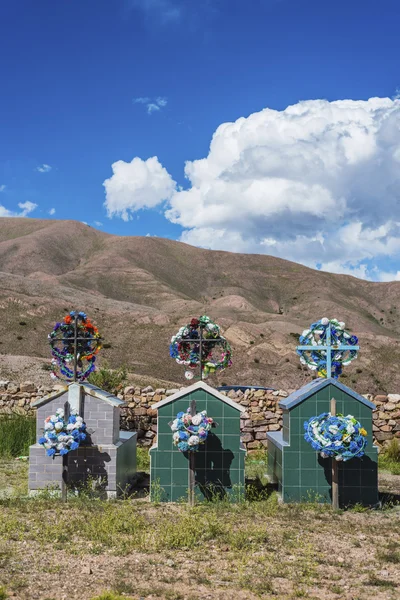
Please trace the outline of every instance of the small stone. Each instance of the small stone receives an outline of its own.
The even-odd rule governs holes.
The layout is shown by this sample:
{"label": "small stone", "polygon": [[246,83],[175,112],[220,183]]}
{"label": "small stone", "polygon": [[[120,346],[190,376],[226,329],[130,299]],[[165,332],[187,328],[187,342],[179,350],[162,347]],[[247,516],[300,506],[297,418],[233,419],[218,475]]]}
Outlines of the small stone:
{"label": "small stone", "polygon": [[34,392],[36,388],[34,383],[30,381],[26,381],[26,382],[21,383],[20,388],[21,392]]}
{"label": "small stone", "polygon": [[133,386],[126,386],[124,390],[124,395],[133,395],[135,392],[135,387]]}
{"label": "small stone", "polygon": [[387,398],[389,402],[389,403],[393,403],[396,404],[400,403],[400,394],[388,394]]}
{"label": "small stone", "polygon": [[164,388],[158,388],[155,390],[155,394],[162,395],[164,395],[166,393],[166,389]]}
{"label": "small stone", "polygon": [[179,392],[179,389],[174,388],[176,389],[171,389],[166,391],[166,396],[170,396],[175,394]]}
{"label": "small stone", "polygon": [[141,391],[141,393],[148,394],[146,393],[154,392],[154,390],[152,386],[148,386],[144,388]]}
{"label": "small stone", "polygon": [[175,566],[175,562],[171,559],[167,559],[165,563],[166,565],[170,567],[174,567]]}
{"label": "small stone", "polygon": [[92,569],[88,565],[84,565],[82,568],[81,573],[84,574],[89,575],[93,573]]}
{"label": "small stone", "polygon": [[269,425],[269,431],[279,431],[281,428],[279,424],[273,424]]}
{"label": "small stone", "polygon": [[385,404],[385,410],[387,411],[391,411],[395,409],[396,407],[397,406],[393,403],[389,402]]}

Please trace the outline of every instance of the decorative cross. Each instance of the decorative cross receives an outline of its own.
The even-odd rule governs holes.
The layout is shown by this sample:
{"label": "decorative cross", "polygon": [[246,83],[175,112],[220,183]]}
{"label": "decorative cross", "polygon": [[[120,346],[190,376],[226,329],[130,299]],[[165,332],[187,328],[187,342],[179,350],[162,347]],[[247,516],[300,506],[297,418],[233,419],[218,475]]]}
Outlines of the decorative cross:
{"label": "decorative cross", "polygon": [[[195,452],[189,452],[188,473],[189,496],[188,501],[190,506],[194,506],[195,502]],[[196,401],[193,399],[190,404],[190,413],[192,417],[197,413]]]}
{"label": "decorative cross", "polygon": [[[81,409],[82,389],[79,384],[77,375],[78,367],[79,342],[99,341],[100,337],[78,337],[79,333],[78,322],[78,311],[74,311],[75,315],[74,322],[74,334],[73,338],[66,336],[50,338],[50,343],[51,347],[60,342],[73,347],[73,383],[68,390],[68,399],[65,403],[64,408],[64,418],[67,422],[70,415],[71,409],[76,410],[77,414],[81,415]],[[68,472],[69,468],[68,464],[69,460],[68,454],[64,454],[62,459],[61,497],[63,502],[67,502],[67,492]]]}
{"label": "decorative cross", "polygon": [[326,377],[329,378],[332,376],[332,354],[339,351],[355,351],[359,350],[359,345],[341,344],[336,344],[332,343],[331,338],[331,323],[329,322],[326,329],[326,341],[325,345],[300,345],[295,348],[298,350],[312,352],[326,352],[326,369],[327,373]]}
{"label": "decorative cross", "polygon": [[203,378],[203,365],[206,361],[203,358],[203,343],[205,342],[208,344],[212,343],[215,344],[220,342],[224,342],[226,340],[223,338],[203,338],[203,329],[201,326],[199,329],[199,337],[192,339],[186,339],[185,337],[184,343],[193,344],[199,344],[199,360],[200,374],[199,378],[202,382]]}
{"label": "decorative cross", "polygon": [[78,321],[79,311],[73,311],[75,315],[74,320],[74,334],[73,338],[67,336],[57,337],[53,337],[50,341],[50,346],[53,348],[57,343],[62,342],[69,345],[73,347],[73,382],[77,382],[78,380],[77,372],[78,368],[78,360],[79,346],[78,342],[86,342],[95,341],[99,342],[101,339],[99,336],[97,337],[88,336],[84,337],[78,337],[78,333],[79,329],[78,325]]}
{"label": "decorative cross", "polygon": [[[338,461],[336,461],[335,457],[331,457],[332,465],[332,507],[335,511],[339,509],[339,496],[338,473]],[[330,404],[330,410],[331,416],[336,416],[336,400],[332,397]]]}

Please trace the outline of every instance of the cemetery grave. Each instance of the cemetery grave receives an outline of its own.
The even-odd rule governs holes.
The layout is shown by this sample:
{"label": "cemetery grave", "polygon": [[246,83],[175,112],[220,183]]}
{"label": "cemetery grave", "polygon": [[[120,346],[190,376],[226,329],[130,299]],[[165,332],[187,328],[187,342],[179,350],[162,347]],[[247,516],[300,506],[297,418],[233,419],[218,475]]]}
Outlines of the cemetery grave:
{"label": "cemetery grave", "polygon": [[125,492],[136,470],[136,432],[120,431],[120,408],[125,404],[120,399],[90,384],[84,382],[95,368],[95,358],[101,347],[100,333],[83,312],[73,311],[55,326],[49,337],[53,358],[52,378],[62,378],[67,384],[67,390],[62,389],[35,402],[37,425],[37,443],[30,447],[29,458],[29,491],[31,495],[47,488],[61,491],[63,501],[67,500],[67,488],[79,487],[90,481],[109,498]]}
{"label": "cemetery grave", "polygon": [[[157,411],[157,435],[150,451],[150,497],[113,499],[132,479],[136,470],[136,431],[120,432],[120,413],[125,401],[85,381],[94,357],[92,342],[99,350],[100,334],[93,329],[81,335],[75,312],[58,337],[54,374],[65,381],[64,387],[35,401],[38,443],[31,446],[29,464],[20,462],[21,478],[29,468],[30,499],[20,492],[0,498],[0,596],[9,592],[20,600],[79,600],[166,599],[173,600],[283,598],[307,597],[319,600],[366,598],[373,596],[378,600],[395,600],[400,588],[400,514],[398,510],[400,484],[391,482],[391,494],[382,510],[367,510],[364,506],[378,505],[377,450],[372,443],[372,403],[338,381],[344,361],[355,358],[358,347],[353,337],[351,344],[338,343],[334,321],[313,324],[309,331],[320,339],[314,344],[301,341],[299,352],[312,352],[304,361],[320,377],[279,401],[283,414],[283,431],[268,432],[268,470],[278,486],[278,495],[268,487],[245,491],[245,453],[240,434],[240,419],[247,407],[205,382],[216,370],[228,367],[232,356],[217,325],[204,316],[191,322],[176,338],[171,353],[197,381],[152,404],[151,412]],[[109,502],[95,502],[84,492],[87,479],[100,479]],[[80,486],[83,494],[66,496],[67,486]],[[331,441],[342,429],[340,443],[332,448]],[[331,512],[330,503],[349,510]],[[45,493],[48,483],[59,495]]]}

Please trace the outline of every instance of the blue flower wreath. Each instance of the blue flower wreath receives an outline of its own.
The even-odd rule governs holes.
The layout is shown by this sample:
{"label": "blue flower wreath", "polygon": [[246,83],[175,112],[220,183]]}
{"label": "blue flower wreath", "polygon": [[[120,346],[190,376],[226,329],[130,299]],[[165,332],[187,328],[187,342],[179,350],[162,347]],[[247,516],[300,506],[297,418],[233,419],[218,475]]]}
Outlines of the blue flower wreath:
{"label": "blue flower wreath", "polygon": [[312,417],[303,423],[305,431],[304,438],[323,458],[331,457],[338,461],[347,461],[355,457],[360,458],[365,454],[365,450],[367,443],[367,432],[355,418],[351,415],[344,416],[340,414],[333,416],[329,413],[324,413],[316,417]]}
{"label": "blue flower wreath", "polygon": [[182,452],[195,452],[199,450],[199,446],[206,442],[209,432],[214,422],[212,418],[208,417],[206,411],[203,411],[192,416],[189,409],[185,412],[182,411],[178,413],[176,418],[170,425],[171,429],[173,432],[173,443]]}
{"label": "blue flower wreath", "polygon": [[46,454],[53,458],[58,455],[62,456],[71,451],[78,449],[80,443],[86,440],[86,425],[78,414],[72,413],[65,422],[63,409],[57,409],[56,414],[46,418],[44,424],[44,435],[38,441],[46,450]]}

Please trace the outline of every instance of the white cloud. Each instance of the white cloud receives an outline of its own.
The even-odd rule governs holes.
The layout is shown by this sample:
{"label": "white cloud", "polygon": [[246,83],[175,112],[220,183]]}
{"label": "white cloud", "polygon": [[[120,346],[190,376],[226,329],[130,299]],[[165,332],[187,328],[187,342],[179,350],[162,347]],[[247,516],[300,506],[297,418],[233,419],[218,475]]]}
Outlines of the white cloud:
{"label": "white cloud", "polygon": [[146,18],[153,20],[155,17],[164,24],[170,24],[168,23],[179,21],[182,16],[182,4],[177,0],[130,0],[130,6],[135,9],[140,10]]}
{"label": "white cloud", "polygon": [[150,158],[145,161],[137,157],[129,163],[119,160],[112,165],[113,175],[103,183],[106,193],[105,206],[109,217],[119,216],[127,222],[131,217],[131,213],[144,208],[152,208],[171,197],[176,185],[167,171],[160,163],[157,157]]}
{"label": "white cloud", "polygon": [[2,184],[4,185],[0,185],[0,193],[4,191],[6,189],[6,185]]}
{"label": "white cloud", "polygon": [[169,100],[165,97],[160,96],[155,98],[143,97],[138,97],[133,99],[133,104],[141,104],[145,106],[148,114],[150,115],[155,112],[159,111],[166,106]]}
{"label": "white cloud", "polygon": [[18,203],[18,207],[22,210],[19,216],[24,217],[28,215],[36,209],[38,205],[34,203],[29,201],[26,201],[22,203]]}
{"label": "white cloud", "polygon": [[54,215],[56,213],[56,209],[55,208],[51,208],[50,210],[49,208],[48,214],[50,215]]}
{"label": "white cloud", "polygon": [[38,205],[30,201],[26,201],[26,202],[17,204],[21,211],[19,212],[10,210],[1,205],[0,206],[0,217],[25,217],[27,216],[36,209]]}
{"label": "white cloud", "polygon": [[103,226],[103,223],[99,221],[95,221],[94,224],[99,227]]}
{"label": "white cloud", "polygon": [[35,170],[38,172],[42,173],[46,173],[51,171],[53,167],[47,164],[43,164],[38,166],[37,166]]}
{"label": "white cloud", "polygon": [[[398,277],[396,272],[380,273],[375,262],[389,259],[400,261],[400,99],[372,98],[367,101],[346,100],[333,102],[323,100],[303,101],[282,111],[266,109],[234,122],[220,125],[213,136],[207,158],[186,162],[185,173],[188,183],[188,189],[173,189],[170,196],[164,195],[160,200],[170,199],[165,216],[185,229],[180,239],[194,245],[224,250],[270,254],[336,273],[347,273],[364,278]],[[151,180],[146,180],[146,185],[151,188]]]}

